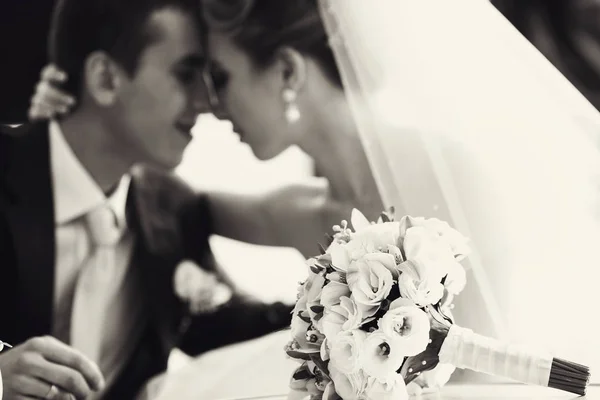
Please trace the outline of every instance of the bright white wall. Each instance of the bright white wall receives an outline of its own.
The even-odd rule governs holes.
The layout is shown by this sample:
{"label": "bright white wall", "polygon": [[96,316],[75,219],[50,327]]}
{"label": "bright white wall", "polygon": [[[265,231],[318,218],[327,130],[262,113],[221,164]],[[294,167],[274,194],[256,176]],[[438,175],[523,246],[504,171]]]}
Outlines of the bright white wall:
{"label": "bright white wall", "polygon": [[[286,181],[303,179],[311,176],[312,164],[309,158],[297,148],[291,148],[277,158],[268,162],[262,162],[256,159],[247,145],[240,142],[238,136],[232,132],[230,123],[217,120],[211,116],[201,116],[195,128],[194,139],[185,153],[184,160],[176,172],[195,188],[222,189],[232,188],[246,192],[260,190],[266,187],[279,185]],[[297,285],[305,273],[303,257],[295,249],[257,246],[239,242],[216,236],[211,239],[211,244],[218,260],[243,289],[267,301],[285,300],[291,302],[295,301]]]}

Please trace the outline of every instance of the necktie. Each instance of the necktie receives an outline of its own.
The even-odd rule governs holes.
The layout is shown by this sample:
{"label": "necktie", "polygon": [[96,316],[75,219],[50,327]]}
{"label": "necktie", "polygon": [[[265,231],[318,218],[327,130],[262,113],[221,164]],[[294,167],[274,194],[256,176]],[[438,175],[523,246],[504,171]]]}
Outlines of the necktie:
{"label": "necktie", "polygon": [[86,216],[91,244],[90,256],[84,261],[79,275],[75,290],[71,319],[71,345],[82,352],[95,362],[99,363],[102,341],[102,329],[110,299],[114,296],[118,289],[116,284],[119,271],[116,271],[116,246],[122,235],[122,230],[118,226],[116,216],[108,205],[103,205],[93,210]]}

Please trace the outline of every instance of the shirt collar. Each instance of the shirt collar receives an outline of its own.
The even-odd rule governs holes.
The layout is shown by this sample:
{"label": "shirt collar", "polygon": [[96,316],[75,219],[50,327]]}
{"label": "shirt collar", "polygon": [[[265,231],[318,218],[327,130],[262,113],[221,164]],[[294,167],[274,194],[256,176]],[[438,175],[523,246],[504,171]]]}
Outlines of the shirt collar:
{"label": "shirt collar", "polygon": [[49,126],[52,175],[54,199],[55,223],[60,226],[86,214],[96,207],[108,204],[115,214],[120,228],[124,228],[126,224],[125,208],[131,179],[129,175],[123,175],[115,191],[108,199],[76,156],[64,137],[57,121],[51,121]]}

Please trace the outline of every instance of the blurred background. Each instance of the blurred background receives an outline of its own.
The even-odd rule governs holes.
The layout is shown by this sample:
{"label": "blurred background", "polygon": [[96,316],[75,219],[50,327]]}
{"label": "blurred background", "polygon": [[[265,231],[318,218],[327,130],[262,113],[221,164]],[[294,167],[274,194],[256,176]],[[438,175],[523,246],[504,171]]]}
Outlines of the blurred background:
{"label": "blurred background", "polygon": [[[492,0],[493,5],[576,86],[596,108],[600,108],[600,0]],[[207,115],[200,117],[195,128],[194,139],[187,151],[183,162],[177,172],[194,187],[205,189],[223,189],[234,188],[238,191],[258,191],[294,180],[314,179],[312,161],[297,148],[291,148],[276,159],[264,163],[256,160],[247,146],[241,143],[228,122]],[[46,39],[53,0],[3,0],[0,9],[0,123],[17,124],[25,122],[29,101],[41,70],[46,63]],[[242,288],[267,301],[280,300],[295,301],[297,283],[305,274],[303,257],[294,249],[268,248],[239,243],[220,237],[213,237],[211,243],[217,257]],[[600,349],[591,350],[578,343],[572,343],[568,349],[574,357],[594,353],[586,359],[600,366]],[[260,280],[253,277],[270,275],[272,280]],[[458,373],[456,379],[468,379]],[[562,329],[557,321],[556,329]]]}

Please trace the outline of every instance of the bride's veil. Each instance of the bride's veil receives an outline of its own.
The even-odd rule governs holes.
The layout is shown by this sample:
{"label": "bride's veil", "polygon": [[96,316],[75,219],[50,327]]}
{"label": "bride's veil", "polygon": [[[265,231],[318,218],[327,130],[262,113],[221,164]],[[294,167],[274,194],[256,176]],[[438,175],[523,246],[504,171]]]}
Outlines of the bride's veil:
{"label": "bride's veil", "polygon": [[385,205],[395,205],[398,214],[442,218],[471,238],[474,252],[468,259],[467,289],[456,298],[454,314],[459,324],[496,337],[543,345],[564,355],[600,367],[600,355],[592,355],[592,338],[598,323],[600,251],[600,113],[486,0],[320,0],[320,9],[367,154]]}

